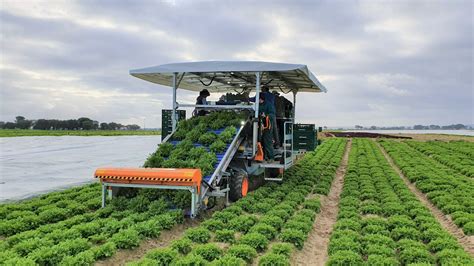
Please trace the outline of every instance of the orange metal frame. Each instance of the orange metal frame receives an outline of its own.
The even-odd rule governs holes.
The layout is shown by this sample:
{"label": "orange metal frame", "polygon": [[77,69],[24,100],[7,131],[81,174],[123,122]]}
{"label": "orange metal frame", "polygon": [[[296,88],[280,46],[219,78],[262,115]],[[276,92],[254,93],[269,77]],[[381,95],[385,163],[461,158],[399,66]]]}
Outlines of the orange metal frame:
{"label": "orange metal frame", "polygon": [[257,152],[255,158],[256,161],[263,161],[264,159],[264,155],[262,146],[261,142],[257,142]]}
{"label": "orange metal frame", "polygon": [[159,185],[182,186],[190,186],[197,187],[198,192],[200,191],[202,176],[200,169],[188,169],[166,168],[98,168],[95,172],[94,176],[104,182],[111,183],[130,184]]}

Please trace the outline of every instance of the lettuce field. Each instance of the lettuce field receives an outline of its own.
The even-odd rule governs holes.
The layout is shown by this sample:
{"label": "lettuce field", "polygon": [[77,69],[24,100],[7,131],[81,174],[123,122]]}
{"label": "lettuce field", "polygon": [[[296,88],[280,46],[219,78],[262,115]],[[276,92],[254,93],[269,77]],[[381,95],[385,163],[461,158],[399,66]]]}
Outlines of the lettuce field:
{"label": "lettuce field", "polygon": [[[184,216],[184,209],[189,203],[189,194],[142,189],[126,195],[109,200],[107,207],[101,209],[100,184],[93,184],[44,195],[24,201],[0,205],[0,265],[261,265],[474,265],[474,143],[462,141],[450,142],[348,138],[327,138],[315,151],[307,153],[286,172],[282,183],[268,182],[226,207],[219,205],[193,220]],[[183,144],[175,150],[165,144],[149,157],[144,166],[168,166],[179,164],[185,166],[202,167],[207,175],[212,167],[204,149],[195,147],[192,153]],[[227,128],[221,134],[206,135],[199,125],[201,121],[194,121],[180,138],[182,142],[194,138],[212,147],[211,151],[220,152],[234,134],[239,121],[239,117],[229,117],[222,120],[214,119],[215,128]]]}

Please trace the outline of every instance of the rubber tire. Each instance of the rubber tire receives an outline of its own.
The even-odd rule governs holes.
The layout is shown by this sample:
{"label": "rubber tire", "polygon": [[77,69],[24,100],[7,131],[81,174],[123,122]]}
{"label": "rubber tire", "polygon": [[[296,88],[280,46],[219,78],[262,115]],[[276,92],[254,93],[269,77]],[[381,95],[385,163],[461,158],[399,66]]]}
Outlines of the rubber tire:
{"label": "rubber tire", "polygon": [[[247,180],[247,184],[249,184],[249,181],[248,176],[246,172],[242,170],[241,170],[234,172],[229,181],[229,186],[230,190],[229,193],[229,200],[233,202],[234,202],[238,200],[243,197],[242,192],[243,183],[245,179]],[[247,185],[248,189],[249,185]]]}

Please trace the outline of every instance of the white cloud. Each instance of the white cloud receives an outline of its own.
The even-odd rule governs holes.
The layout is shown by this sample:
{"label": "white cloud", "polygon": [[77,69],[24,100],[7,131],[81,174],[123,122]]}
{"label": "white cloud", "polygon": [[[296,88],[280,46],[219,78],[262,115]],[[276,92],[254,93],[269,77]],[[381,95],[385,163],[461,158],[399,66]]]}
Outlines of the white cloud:
{"label": "white cloud", "polygon": [[378,91],[382,93],[385,93],[389,96],[406,96],[410,94],[408,89],[401,87],[403,86],[407,86],[407,84],[413,84],[417,81],[415,78],[405,74],[401,74],[397,73],[393,74],[389,73],[384,73],[382,74],[373,74],[367,75],[367,81],[370,86],[373,90]]}
{"label": "white cloud", "polygon": [[[171,62],[202,60],[253,60],[276,61],[307,64],[329,90],[328,94],[302,94],[298,96],[297,111],[299,121],[331,126],[360,124],[367,125],[383,125],[425,123],[450,124],[453,117],[466,123],[472,123],[473,90],[473,72],[472,5],[467,1],[408,1],[390,2],[304,1],[292,3],[273,1],[262,1],[237,6],[219,1],[131,1],[5,0],[0,3],[0,66],[1,120],[12,120],[15,115],[24,115],[30,118],[68,118],[88,116],[101,121],[112,121],[142,124],[145,119],[147,126],[160,127],[160,108],[170,108],[171,90],[128,76],[129,69]],[[182,102],[193,102],[196,94],[179,91]]]}

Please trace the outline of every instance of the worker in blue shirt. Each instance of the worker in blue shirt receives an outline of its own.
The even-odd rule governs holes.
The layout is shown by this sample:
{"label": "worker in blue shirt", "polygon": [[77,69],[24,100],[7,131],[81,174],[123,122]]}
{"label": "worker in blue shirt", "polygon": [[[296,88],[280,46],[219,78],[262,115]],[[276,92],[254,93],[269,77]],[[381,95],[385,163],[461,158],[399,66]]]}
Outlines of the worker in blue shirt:
{"label": "worker in blue shirt", "polygon": [[[272,126],[271,124],[272,130],[272,134],[274,146],[278,148],[280,143],[279,140],[278,130],[277,126],[276,113],[275,100],[275,96],[274,94],[270,92],[268,87],[264,86],[263,88],[262,86],[262,93],[259,95],[263,95],[265,99],[265,104],[270,111],[269,115],[271,116]],[[255,102],[256,97],[253,97],[249,98],[250,103],[251,102]]]}
{"label": "worker in blue shirt", "polygon": [[273,125],[272,121],[272,117],[275,117],[274,109],[271,104],[267,102],[265,94],[261,93],[259,99],[259,112],[261,124],[260,128],[261,132],[261,137],[263,149],[264,156],[264,160],[269,163],[273,163],[274,159],[274,149],[272,139],[272,129]]}

